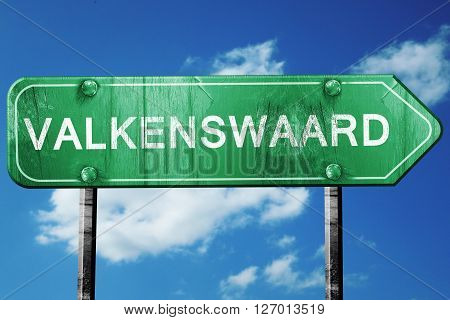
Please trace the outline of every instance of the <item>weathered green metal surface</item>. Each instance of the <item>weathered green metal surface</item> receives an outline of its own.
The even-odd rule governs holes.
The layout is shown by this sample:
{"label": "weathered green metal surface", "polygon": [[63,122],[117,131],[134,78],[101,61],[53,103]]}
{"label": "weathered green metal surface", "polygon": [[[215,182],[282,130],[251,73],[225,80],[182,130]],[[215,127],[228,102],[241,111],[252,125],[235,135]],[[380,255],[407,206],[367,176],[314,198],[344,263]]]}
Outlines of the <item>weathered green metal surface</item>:
{"label": "weathered green metal surface", "polygon": [[13,84],[8,95],[8,170],[14,181],[25,187],[208,186],[297,185],[387,185],[396,183],[441,136],[440,123],[423,104],[393,75],[337,75],[333,76],[250,76],[172,77],[91,77],[23,78]]}

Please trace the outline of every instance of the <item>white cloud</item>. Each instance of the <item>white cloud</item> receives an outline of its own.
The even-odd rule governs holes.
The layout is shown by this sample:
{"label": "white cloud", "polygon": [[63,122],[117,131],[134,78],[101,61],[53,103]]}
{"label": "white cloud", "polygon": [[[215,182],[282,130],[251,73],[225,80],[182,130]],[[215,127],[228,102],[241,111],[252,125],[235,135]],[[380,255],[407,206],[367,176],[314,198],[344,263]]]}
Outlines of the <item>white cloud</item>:
{"label": "white cloud", "polygon": [[39,210],[37,217],[40,227],[41,233],[35,238],[39,243],[45,245],[56,242],[66,242],[68,246],[68,250],[75,250],[78,246],[78,212],[79,190],[66,189],[62,190],[55,190],[50,197],[50,203],[53,208],[51,211],[47,211]]}
{"label": "white cloud", "polygon": [[426,41],[422,42],[412,41],[407,41],[400,43],[396,43],[382,50],[378,53],[365,59],[359,64],[353,67],[351,71],[355,73],[367,73],[371,74],[382,73],[391,73],[395,74],[422,100],[430,105],[435,104],[444,99],[450,88],[450,62],[448,58],[448,49],[449,51],[448,39],[450,32],[450,26],[444,25],[437,34]]}
{"label": "white cloud", "polygon": [[294,270],[293,266],[298,259],[297,259],[296,255],[291,253],[281,257],[273,261],[265,267],[264,274],[267,282],[273,286],[284,287],[292,291],[299,291],[307,288],[318,287],[322,286],[324,283],[324,277],[323,270],[317,269],[308,274],[304,274],[299,271]]}
{"label": "white cloud", "polygon": [[[271,222],[298,216],[304,208],[303,204],[281,189],[268,188],[216,189],[103,189],[99,190],[98,235],[113,226],[150,200],[167,191],[155,201],[123,221],[101,236],[98,240],[98,251],[99,255],[113,262],[132,261],[143,255],[156,255],[169,251],[184,249],[194,249],[204,254],[210,243],[218,233],[235,228],[242,228],[248,226],[248,215],[251,214],[262,223]],[[43,245],[58,242],[66,243],[68,250],[76,249],[78,244],[78,190],[64,189],[54,191],[50,200],[51,210],[38,210],[37,218],[41,230],[36,240]],[[305,188],[288,189],[290,193],[303,202],[308,200],[309,194]],[[274,208],[278,208],[279,214],[275,212]]]}
{"label": "white cloud", "polygon": [[254,283],[257,279],[257,275],[258,267],[254,266],[251,266],[232,276],[231,274],[227,279],[220,281],[220,289],[223,299],[233,299],[240,298],[245,290],[250,284]]}
{"label": "white cloud", "polygon": [[354,287],[358,287],[366,283],[369,277],[367,274],[361,273],[352,273],[350,274],[345,274],[344,277],[344,284],[345,286]]}
{"label": "white cloud", "polygon": [[202,74],[206,72],[216,75],[274,75],[283,74],[283,68],[286,61],[277,61],[273,57],[277,50],[277,45],[276,40],[272,39],[261,43],[253,44],[243,47],[235,48],[223,53],[218,54],[212,58],[206,59],[196,56],[188,56],[183,63],[180,70],[184,73],[193,74]]}
{"label": "white cloud", "polygon": [[315,259],[320,258],[324,258],[324,245],[321,245],[316,251],[313,257]]}
{"label": "white cloud", "polygon": [[183,64],[183,68],[188,67],[194,64],[199,61],[199,57],[196,57],[188,56],[185,60]]}
{"label": "white cloud", "polygon": [[186,294],[186,293],[183,289],[179,289],[175,291],[172,293],[176,296],[185,296]]}
{"label": "white cloud", "polygon": [[282,257],[278,259],[273,261],[265,268],[264,273],[268,282],[276,286],[284,286],[289,287],[298,281],[299,273],[292,270],[292,264],[297,260],[296,255],[290,254]]}
{"label": "white cloud", "polygon": [[295,236],[285,235],[280,238],[276,240],[275,244],[279,247],[281,248],[285,248],[290,246],[295,242],[296,238]]}
{"label": "white cloud", "polygon": [[299,215],[301,213],[294,208],[298,208],[299,206],[303,209],[308,200],[309,191],[303,187],[299,189],[289,189],[285,192],[287,196],[283,198],[283,201],[274,201],[266,206],[266,210],[261,214],[261,219],[260,219],[262,223],[270,223],[280,221],[278,220],[293,218]]}
{"label": "white cloud", "polygon": [[218,75],[258,75],[281,74],[283,73],[284,61],[277,61],[273,59],[273,55],[276,50],[276,40],[269,40],[265,42],[240,48],[236,48],[222,54],[217,55],[212,64],[212,73]]}
{"label": "white cloud", "polygon": [[371,248],[375,248],[376,247],[376,243],[374,241],[368,240],[363,236],[365,235],[361,235],[361,236],[357,238],[358,241],[366,245]]}
{"label": "white cloud", "polygon": [[299,287],[300,289],[313,288],[317,288],[324,287],[325,283],[325,276],[323,268],[319,267],[320,268],[317,268],[311,272],[300,282]]}

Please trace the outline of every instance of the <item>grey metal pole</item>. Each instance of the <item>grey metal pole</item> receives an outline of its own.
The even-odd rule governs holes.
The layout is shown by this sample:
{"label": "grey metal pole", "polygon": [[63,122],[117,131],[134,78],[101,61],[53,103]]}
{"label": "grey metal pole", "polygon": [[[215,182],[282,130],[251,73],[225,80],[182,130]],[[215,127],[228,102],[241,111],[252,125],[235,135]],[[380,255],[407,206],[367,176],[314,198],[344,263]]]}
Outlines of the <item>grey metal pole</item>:
{"label": "grey metal pole", "polygon": [[79,228],[79,241],[78,264],[78,283],[77,294],[79,300],[95,300],[95,277],[96,255],[96,236],[97,214],[97,188],[86,188],[84,189],[80,189],[80,205]]}
{"label": "grey metal pole", "polygon": [[325,253],[325,269],[326,291],[326,300],[343,300],[343,262],[342,219],[342,187],[324,187],[325,199],[325,245],[324,249]]}

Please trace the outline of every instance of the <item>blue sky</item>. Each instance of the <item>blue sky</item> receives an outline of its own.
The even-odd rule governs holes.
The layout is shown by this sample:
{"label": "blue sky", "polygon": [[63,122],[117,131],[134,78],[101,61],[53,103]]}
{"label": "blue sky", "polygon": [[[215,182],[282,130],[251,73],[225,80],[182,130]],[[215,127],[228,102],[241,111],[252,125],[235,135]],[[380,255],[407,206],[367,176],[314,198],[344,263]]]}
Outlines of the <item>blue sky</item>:
{"label": "blue sky", "polygon": [[[344,245],[345,299],[441,299],[450,296],[450,265],[448,192],[450,143],[445,128],[450,125],[449,96],[449,4],[424,18],[445,1],[385,1],[381,2],[329,1],[248,1],[188,1],[130,2],[97,0],[72,2],[50,1],[0,1],[1,69],[0,87],[5,103],[8,87],[18,78],[24,76],[65,76],[204,75],[213,73],[290,74],[381,73],[394,73],[427,103],[441,120],[444,128],[442,139],[396,187],[344,187]],[[212,190],[171,190],[132,219],[99,239],[97,275],[97,299],[320,299],[324,298],[323,277],[323,188],[288,189],[306,204],[297,202],[278,189]],[[15,299],[76,299],[77,256],[66,256],[76,243],[78,190],[59,191],[22,189],[10,180],[6,168],[6,115],[4,111],[0,144],[1,218],[0,229],[0,296]],[[125,215],[165,190],[100,190],[99,230],[105,230],[118,216]],[[283,214],[271,215],[271,208]]]}

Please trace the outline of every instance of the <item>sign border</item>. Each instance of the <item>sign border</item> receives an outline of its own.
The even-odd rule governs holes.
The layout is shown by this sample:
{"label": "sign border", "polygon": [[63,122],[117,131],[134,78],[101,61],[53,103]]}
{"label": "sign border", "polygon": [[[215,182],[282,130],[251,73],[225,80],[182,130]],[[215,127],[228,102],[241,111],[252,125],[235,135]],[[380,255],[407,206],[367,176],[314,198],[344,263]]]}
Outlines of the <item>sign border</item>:
{"label": "sign border", "polygon": [[[278,86],[291,85],[324,85],[321,81],[300,82],[296,81],[286,82],[227,82],[193,83],[133,83],[103,84],[100,86],[111,87],[133,87],[137,86],[146,87],[195,86],[201,87],[206,86],[267,86],[274,85]],[[429,120],[383,81],[342,81],[340,85],[382,85],[428,124],[429,130],[427,137],[389,172],[385,176],[377,177],[348,177],[349,180],[386,180],[404,163],[412,156],[431,138],[432,132],[432,126]],[[277,181],[294,181],[298,180],[313,181],[328,180],[324,177],[273,177],[269,178],[143,178],[135,179],[119,178],[105,179],[105,181],[114,182],[152,182],[172,182],[185,181],[189,182],[204,181],[262,181],[266,180]],[[21,95],[27,90],[34,87],[78,87],[80,83],[70,84],[32,84],[27,86],[20,91],[15,99],[14,108],[14,113],[15,119],[14,124],[16,155],[16,164],[18,169],[22,176],[31,181],[39,183],[63,183],[67,182],[72,183],[81,181],[78,179],[37,179],[31,177],[24,172],[20,165],[18,147],[18,102]],[[13,87],[18,83],[25,79],[20,79],[11,86]]]}

